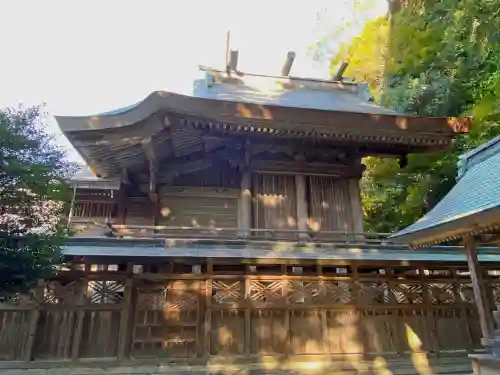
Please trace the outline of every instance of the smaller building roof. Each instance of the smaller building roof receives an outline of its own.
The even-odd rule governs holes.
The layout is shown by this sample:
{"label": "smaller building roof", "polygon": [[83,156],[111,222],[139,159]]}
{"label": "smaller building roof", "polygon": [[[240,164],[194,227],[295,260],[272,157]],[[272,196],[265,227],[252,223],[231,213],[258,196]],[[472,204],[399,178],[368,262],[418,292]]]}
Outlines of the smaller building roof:
{"label": "smaller building roof", "polygon": [[428,213],[412,225],[390,236],[393,241],[410,243],[413,247],[442,242],[469,234],[484,233],[500,225],[500,137],[496,137],[483,145],[459,157],[457,183],[445,197]]}
{"label": "smaller building roof", "polygon": [[118,190],[120,189],[121,181],[118,179],[108,179],[102,178],[95,176],[86,166],[83,169],[79,171],[72,177],[68,183],[72,187],[80,189],[101,189]]}

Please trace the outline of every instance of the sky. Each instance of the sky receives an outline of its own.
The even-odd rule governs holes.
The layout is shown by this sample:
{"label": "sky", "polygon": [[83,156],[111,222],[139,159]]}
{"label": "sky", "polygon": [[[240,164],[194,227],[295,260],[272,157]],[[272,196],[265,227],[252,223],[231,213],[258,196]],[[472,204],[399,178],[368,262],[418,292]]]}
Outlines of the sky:
{"label": "sky", "polygon": [[[45,103],[48,116],[49,131],[55,134],[57,142],[67,149],[69,158],[78,162],[79,157],[59,131],[53,115],[91,115],[129,105],[139,101],[155,90],[166,90],[189,94],[200,64],[222,69],[225,63],[226,31],[231,30],[231,47],[239,50],[239,69],[246,72],[278,75],[288,50],[296,51],[296,57],[291,74],[295,76],[327,78],[329,74],[327,59],[313,60],[309,47],[319,39],[334,33],[340,37],[327,45],[330,53],[345,39],[359,32],[364,22],[384,14],[387,10],[386,0],[265,0],[178,0],[137,0],[0,0],[0,44],[2,55],[0,62],[0,107],[22,104],[27,106]],[[350,31],[338,34],[346,28]]]}

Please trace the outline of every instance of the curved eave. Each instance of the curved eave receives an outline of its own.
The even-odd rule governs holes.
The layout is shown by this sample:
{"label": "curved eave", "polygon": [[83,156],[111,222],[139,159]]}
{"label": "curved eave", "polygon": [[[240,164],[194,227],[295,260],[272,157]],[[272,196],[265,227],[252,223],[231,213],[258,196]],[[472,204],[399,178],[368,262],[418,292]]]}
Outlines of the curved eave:
{"label": "curved eave", "polygon": [[414,246],[422,246],[442,242],[472,234],[478,234],[497,229],[500,225],[500,153],[497,153],[471,168],[458,180],[456,184],[440,202],[422,218],[408,227],[388,237],[393,241],[406,242]]}
{"label": "curved eave", "polygon": [[395,243],[406,243],[413,248],[417,248],[436,245],[457,239],[472,235],[476,235],[496,232],[500,227],[500,207],[493,208],[480,212],[455,220],[428,228],[400,235],[396,234],[388,238]]}
{"label": "curved eave", "polygon": [[341,133],[353,128],[369,132],[374,130],[392,133],[413,133],[417,136],[450,137],[457,133],[469,131],[470,119],[466,118],[438,118],[364,113],[341,111],[331,111],[260,104],[193,97],[162,91],[158,91],[151,94],[141,102],[132,107],[128,107],[122,112],[114,112],[105,115],[76,117],[66,116],[56,116],[59,125],[64,133],[120,128],[132,125],[144,119],[161,110],[178,114],[192,116],[218,122],[242,124],[244,123],[271,124],[276,122],[287,123],[291,126],[298,125],[307,125],[320,132],[325,128],[333,129],[338,128]]}

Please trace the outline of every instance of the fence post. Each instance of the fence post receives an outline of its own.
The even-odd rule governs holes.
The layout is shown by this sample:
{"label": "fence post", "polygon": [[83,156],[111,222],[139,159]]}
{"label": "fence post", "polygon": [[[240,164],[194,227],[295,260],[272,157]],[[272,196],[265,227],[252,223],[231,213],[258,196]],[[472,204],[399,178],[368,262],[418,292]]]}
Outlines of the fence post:
{"label": "fence post", "polygon": [[39,309],[39,305],[43,302],[44,295],[44,291],[45,283],[43,279],[38,279],[37,286],[35,292],[35,304],[33,310],[31,311],[30,318],[29,329],[26,343],[24,356],[24,360],[28,362],[32,360],[32,354],[35,341],[37,326],[40,313]]}
{"label": "fence post", "polygon": [[124,293],[120,318],[119,334],[119,344],[117,356],[119,361],[125,359],[129,354],[131,342],[131,332],[133,320],[133,303],[132,299],[134,282],[133,284],[133,263],[128,262],[127,265],[127,278],[125,282]]}

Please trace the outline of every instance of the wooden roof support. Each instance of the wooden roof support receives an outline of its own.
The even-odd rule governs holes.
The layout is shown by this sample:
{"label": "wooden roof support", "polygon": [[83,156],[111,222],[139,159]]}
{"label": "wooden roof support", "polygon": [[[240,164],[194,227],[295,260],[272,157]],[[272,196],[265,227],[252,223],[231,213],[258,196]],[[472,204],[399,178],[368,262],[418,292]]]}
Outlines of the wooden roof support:
{"label": "wooden roof support", "polygon": [[128,170],[126,168],[122,168],[121,176],[121,180],[123,184],[130,185],[131,183],[129,177]]}
{"label": "wooden roof support", "polygon": [[293,51],[289,51],[287,54],[287,56],[284,64],[281,71],[281,75],[284,76],[289,76],[294,60],[296,56],[295,52]]}
{"label": "wooden roof support", "polygon": [[152,145],[152,140],[150,136],[141,142],[143,147],[144,152],[148,160],[149,164],[149,196],[152,202],[158,202],[157,185],[157,169],[158,159],[155,151]]}
{"label": "wooden roof support", "polygon": [[471,280],[473,288],[475,301],[477,306],[483,339],[489,339],[492,337],[493,329],[493,325],[491,317],[487,310],[486,299],[481,285],[482,279],[478,266],[478,261],[476,243],[472,235],[464,238],[465,249],[469,267]]}
{"label": "wooden roof support", "polygon": [[335,81],[342,81],[343,79],[343,75],[348,66],[348,63],[346,62],[342,62],[339,67],[338,69],[332,78]]}

